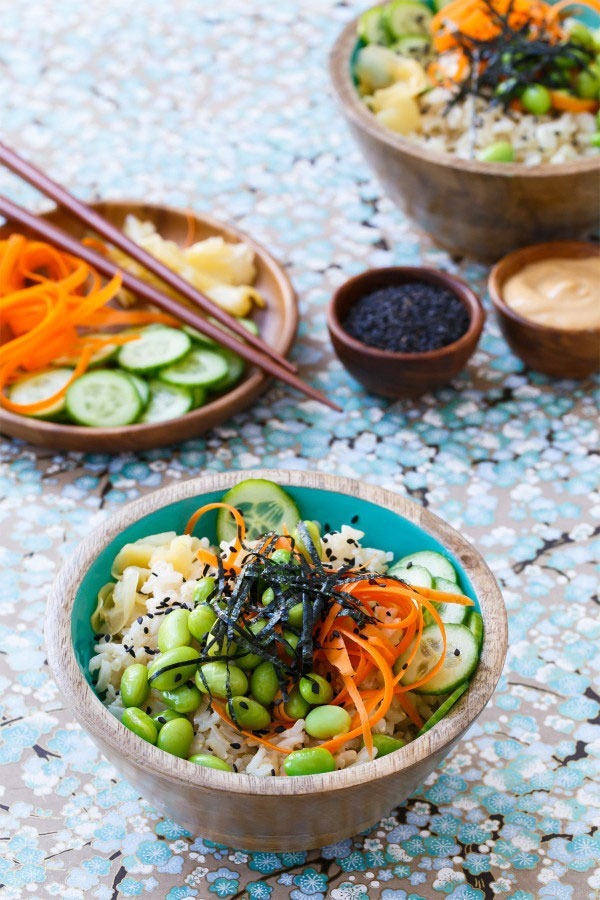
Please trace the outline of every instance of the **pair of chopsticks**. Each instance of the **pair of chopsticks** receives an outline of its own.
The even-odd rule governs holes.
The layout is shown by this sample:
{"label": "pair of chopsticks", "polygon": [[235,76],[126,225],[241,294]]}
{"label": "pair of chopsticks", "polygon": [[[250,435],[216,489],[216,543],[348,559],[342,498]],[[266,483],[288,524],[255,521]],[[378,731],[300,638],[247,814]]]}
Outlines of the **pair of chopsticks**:
{"label": "pair of chopsticks", "polygon": [[4,144],[0,143],[0,162],[28,182],[112,244],[120,249],[228,329],[224,330],[198,314],[193,310],[128,272],[120,270],[113,262],[83,244],[56,226],[36,216],[4,197],[0,196],[0,213],[8,219],[27,228],[50,243],[90,264],[108,278],[121,274],[123,286],[145,300],[189,325],[233,351],[250,363],[314,399],[337,411],[341,411],[339,406],[297,376],[295,367],[260,339],[247,331],[241,324],[188,282],[139,246],[103,217]]}

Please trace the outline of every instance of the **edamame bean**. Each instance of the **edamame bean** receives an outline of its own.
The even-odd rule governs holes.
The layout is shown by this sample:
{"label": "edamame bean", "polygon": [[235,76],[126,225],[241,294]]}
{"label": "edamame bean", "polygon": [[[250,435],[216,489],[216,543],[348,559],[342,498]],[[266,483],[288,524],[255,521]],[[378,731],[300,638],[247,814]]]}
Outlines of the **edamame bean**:
{"label": "edamame bean", "polygon": [[228,713],[232,719],[239,727],[253,731],[261,730],[268,727],[271,722],[271,717],[269,712],[259,703],[255,700],[251,698],[243,696],[234,696],[227,702],[227,709]]}
{"label": "edamame bean", "polygon": [[292,552],[287,549],[281,548],[274,551],[270,558],[273,563],[277,565],[288,565],[292,559]]}
{"label": "edamame bean", "polygon": [[210,657],[232,657],[236,655],[238,649],[236,643],[228,639],[226,636],[218,637],[216,633],[217,627],[221,623],[217,622],[208,633],[206,637],[206,655]]}
{"label": "edamame bean", "polygon": [[284,713],[290,718],[296,720],[305,718],[310,709],[310,703],[305,699],[296,684],[289,694],[289,698],[284,704]]}
{"label": "edamame bean", "polygon": [[122,724],[142,739],[152,744],[156,744],[158,734],[158,730],[155,724],[150,717],[142,710],[136,707],[130,707],[125,709],[121,719]]}
{"label": "edamame bean", "polygon": [[202,642],[217,620],[217,616],[213,608],[208,603],[202,602],[195,606],[189,616],[188,623],[188,628],[192,637],[201,642]]}
{"label": "edamame bean", "polygon": [[261,599],[262,604],[265,606],[269,605],[274,600],[275,596],[273,588],[269,587],[263,592]]}
{"label": "edamame bean", "polygon": [[178,718],[165,723],[158,734],[157,742],[157,746],[161,749],[171,754],[181,758],[187,758],[194,736],[194,730],[190,721],[186,718]]}
{"label": "edamame bean", "polygon": [[198,580],[193,593],[193,601],[195,604],[204,603],[212,596],[215,590],[216,583],[213,577],[208,576]]}
{"label": "edamame bean", "polygon": [[377,758],[379,758],[389,754],[406,745],[403,740],[397,739],[385,734],[373,734],[373,744],[377,751]]}
{"label": "edamame bean", "polygon": [[303,622],[303,618],[304,604],[301,602],[295,604],[289,609],[287,622],[293,627],[301,629]]}
{"label": "edamame bean", "polygon": [[200,692],[222,699],[226,699],[233,695],[244,695],[248,689],[248,679],[242,670],[236,666],[223,661],[215,661],[202,664],[195,675],[195,683]]}
{"label": "edamame bean", "polygon": [[303,698],[311,705],[316,705],[329,704],[333,696],[333,690],[330,683],[323,677],[315,673],[311,673],[301,678],[299,684],[299,691]]}
{"label": "edamame bean", "polygon": [[279,684],[275,667],[270,661],[264,661],[257,666],[251,674],[250,685],[251,692],[254,698],[263,706],[269,706],[274,700],[279,688]]}
{"label": "edamame bean", "polygon": [[297,776],[328,773],[334,771],[336,767],[334,756],[326,749],[317,747],[315,748],[304,748],[293,752],[288,755],[284,762],[284,771],[289,776]]}
{"label": "edamame bean", "polygon": [[148,670],[146,666],[140,663],[132,663],[123,672],[120,683],[120,693],[124,707],[140,707],[144,704],[148,697],[150,692],[150,687],[148,683]]}
{"label": "edamame bean", "polygon": [[173,690],[167,690],[162,692],[162,700],[168,708],[180,713],[185,714],[195,712],[198,708],[202,699],[201,695],[197,687],[191,683],[187,683]]}
{"label": "edamame bean", "polygon": [[[245,670],[249,670],[253,669],[263,661],[263,657],[256,653],[249,652],[241,656],[236,657],[235,661],[238,666]],[[266,619],[259,619],[252,622],[249,626],[249,630],[253,635],[257,635],[264,629],[267,624]]]}
{"label": "edamame bean", "polygon": [[330,705],[315,706],[306,716],[305,729],[308,734],[319,739],[325,739],[332,738],[338,735],[347,733],[350,729],[351,725],[351,716],[343,707]]}
{"label": "edamame bean", "polygon": [[565,23],[569,40],[584,47],[593,48],[595,43],[593,34],[583,23],[573,18],[568,18]]}
{"label": "edamame bean", "polygon": [[598,99],[600,88],[600,81],[596,73],[589,68],[580,72],[576,78],[575,87],[577,95],[582,98],[587,99]]}
{"label": "edamame bean", "polygon": [[191,647],[185,646],[171,649],[163,653],[148,666],[148,675],[150,686],[161,691],[175,689],[193,677],[196,671],[199,660],[198,652]]}
{"label": "edamame bean", "polygon": [[600,147],[600,131],[593,133],[590,137],[590,145],[594,147]]}
{"label": "edamame bean", "polygon": [[192,754],[188,759],[188,761],[200,766],[227,771],[234,771],[231,765],[225,761],[217,757],[207,753]]}
{"label": "edamame bean", "polygon": [[550,92],[543,84],[529,84],[523,91],[520,98],[522,104],[525,110],[534,115],[544,115],[550,110],[552,103]]}
{"label": "edamame bean", "polygon": [[160,731],[163,725],[170,721],[183,717],[183,714],[177,712],[171,709],[165,709],[160,712],[155,714],[151,717],[156,726],[158,731]]}
{"label": "edamame bean", "polygon": [[487,162],[514,162],[514,149],[511,143],[507,141],[497,141],[480,150],[477,154],[477,160]]}
{"label": "edamame bean", "polygon": [[286,653],[291,656],[295,656],[295,651],[300,639],[300,635],[288,630],[283,630],[282,637],[284,642],[283,646]]}
{"label": "edamame bean", "polygon": [[191,645],[192,637],[188,626],[188,622],[190,615],[190,610],[181,608],[175,608],[165,616],[159,628],[157,638],[159,650],[163,653],[174,648]]}
{"label": "edamame bean", "polygon": [[[313,553],[315,550],[320,559],[322,552],[322,545],[319,528],[314,521],[304,520],[296,528],[293,533],[296,549],[308,562],[312,562],[312,557],[309,550],[314,548]],[[308,548],[307,544],[312,544],[312,548]]]}

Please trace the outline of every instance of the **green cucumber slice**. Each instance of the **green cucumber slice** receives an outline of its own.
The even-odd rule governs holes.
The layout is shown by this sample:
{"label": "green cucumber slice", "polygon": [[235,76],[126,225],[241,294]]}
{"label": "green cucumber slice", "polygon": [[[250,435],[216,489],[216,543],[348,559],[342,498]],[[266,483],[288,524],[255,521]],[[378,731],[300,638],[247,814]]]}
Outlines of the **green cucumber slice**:
{"label": "green cucumber slice", "polygon": [[[446,624],[444,627],[446,635],[446,654],[443,666],[428,682],[414,689],[416,693],[427,694],[448,694],[469,678],[476,667],[479,659],[479,650],[474,634],[463,624]],[[402,684],[408,686],[418,681],[431,670],[438,660],[443,648],[442,633],[436,624],[424,627],[415,656],[408,666],[402,679]],[[415,642],[400,657],[393,667],[397,674],[407,662]]]}
{"label": "green cucumber slice", "polygon": [[[91,356],[88,364],[90,368],[102,365],[115,358],[120,348],[120,344],[107,344],[94,352]],[[66,366],[75,368],[79,360],[79,356],[71,356],[65,355],[55,360],[55,364],[59,366]],[[106,339],[112,336],[107,333],[91,333],[86,335],[86,338],[91,339],[91,338]]]}
{"label": "green cucumber slice", "polygon": [[[17,404],[26,405],[39,402],[50,397],[62,389],[73,375],[73,369],[64,367],[51,368],[22,377],[13,383],[8,390],[8,396],[11,401]],[[30,413],[26,415],[41,419],[52,419],[62,413],[65,408],[65,401],[64,396],[41,413]]]}
{"label": "green cucumber slice", "polygon": [[383,16],[384,25],[391,37],[396,40],[406,35],[422,34],[431,35],[431,25],[432,13],[424,4],[410,0],[395,0],[390,4],[384,7]]}
{"label": "green cucumber slice", "polygon": [[133,384],[139,394],[142,405],[144,407],[148,404],[150,393],[150,387],[148,381],[132,373],[126,372],[127,376]]}
{"label": "green cucumber slice", "polygon": [[458,582],[457,574],[451,562],[444,556],[440,553],[436,551],[423,550],[409,554],[396,562],[389,571],[393,575],[397,568],[409,568],[413,565],[421,566],[428,570],[434,579],[440,577],[456,583]]}
{"label": "green cucumber slice", "polygon": [[426,34],[407,34],[402,36],[389,48],[401,56],[415,59],[422,63],[427,61],[431,54],[431,40]]}
{"label": "green cucumber slice", "polygon": [[188,387],[211,387],[218,384],[227,374],[228,370],[227,363],[222,353],[200,347],[194,347],[179,362],[161,369],[159,373],[160,380],[172,385]]}
{"label": "green cucumber slice", "polygon": [[224,358],[227,365],[227,372],[223,379],[211,387],[211,390],[222,392],[226,391],[233,387],[241,378],[245,369],[245,361],[236,353],[226,348],[221,348],[219,351],[220,355]]}
{"label": "green cucumber slice", "polygon": [[136,420],[142,408],[142,403],[136,388],[126,373],[104,369],[97,369],[86,373],[73,382],[66,392],[66,408],[70,416],[77,424],[95,427],[117,427],[130,424]]}
{"label": "green cucumber slice", "polygon": [[[295,502],[286,491],[273,482],[265,479],[247,479],[234,486],[223,496],[223,501],[239,510],[244,518],[248,540],[253,540],[270,531],[281,534],[285,525],[291,534],[300,520],[300,514]],[[226,509],[219,509],[216,526],[217,538],[219,542],[225,541],[230,542],[234,540],[237,532],[234,519]]]}
{"label": "green cucumber slice", "polygon": [[409,568],[394,566],[388,573],[404,581],[414,587],[418,587],[433,588],[433,578],[427,569],[422,566],[414,565]]}
{"label": "green cucumber slice", "polygon": [[190,391],[192,398],[192,408],[195,409],[200,407],[204,405],[206,401],[206,394],[207,392],[205,388],[198,386],[186,389]]}
{"label": "green cucumber slice", "polygon": [[139,423],[156,423],[179,417],[189,412],[193,405],[193,397],[191,391],[183,387],[169,385],[154,379],[149,385],[149,400],[148,405],[139,419]]}
{"label": "green cucumber slice", "polygon": [[478,648],[480,648],[483,640],[483,619],[481,615],[477,610],[469,609],[465,622],[466,625],[474,635]]}
{"label": "green cucumber slice", "polygon": [[119,365],[126,370],[136,373],[146,373],[176,363],[187,354],[191,346],[191,338],[181,330],[164,326],[154,326],[141,330],[139,339],[121,346],[118,356]]}
{"label": "green cucumber slice", "polygon": [[359,17],[357,29],[358,37],[367,44],[381,44],[386,45],[389,41],[389,36],[384,21],[384,6],[377,6],[363,12]]}
{"label": "green cucumber slice", "polygon": [[[444,623],[460,624],[465,622],[470,608],[460,604],[432,601],[433,604]],[[455,582],[450,581],[444,578],[435,578],[433,585],[434,589],[450,593],[462,594],[460,586]],[[428,610],[424,610],[424,624],[428,625],[434,622],[433,618]]]}
{"label": "green cucumber slice", "polygon": [[456,703],[469,686],[469,682],[465,681],[456,688],[446,699],[441,705],[423,725],[416,736],[419,737],[427,732],[443,718],[446,716],[449,711]]}

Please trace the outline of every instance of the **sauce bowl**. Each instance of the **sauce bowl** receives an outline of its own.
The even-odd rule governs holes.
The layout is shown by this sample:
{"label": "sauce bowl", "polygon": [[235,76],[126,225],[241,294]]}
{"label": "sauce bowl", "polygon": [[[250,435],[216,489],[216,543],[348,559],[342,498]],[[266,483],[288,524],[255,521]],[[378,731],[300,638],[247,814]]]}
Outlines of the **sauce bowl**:
{"label": "sauce bowl", "polygon": [[[512,351],[530,368],[554,377],[567,378],[583,378],[596,372],[600,367],[600,328],[566,329],[540,324],[524,317],[506,304],[503,298],[503,287],[509,279],[529,264],[545,260],[583,258],[600,255],[600,246],[591,243],[572,241],[554,241],[526,247],[508,254],[493,267],[489,276],[488,289],[501,330]],[[600,304],[600,285],[598,285],[599,297]]]}
{"label": "sauce bowl", "polygon": [[[338,288],[331,299],[328,310],[328,328],[335,352],[350,374],[374,394],[396,399],[415,398],[447,383],[461,371],[475,350],[483,327],[485,313],[477,296],[468,285],[456,276],[429,268],[415,267],[389,267],[370,270],[353,277]],[[460,299],[468,311],[470,319],[467,331],[456,341],[436,350],[412,353],[394,352],[375,348],[351,336],[343,327],[344,318],[353,305],[362,297],[380,288],[411,282],[424,282],[447,289]]]}

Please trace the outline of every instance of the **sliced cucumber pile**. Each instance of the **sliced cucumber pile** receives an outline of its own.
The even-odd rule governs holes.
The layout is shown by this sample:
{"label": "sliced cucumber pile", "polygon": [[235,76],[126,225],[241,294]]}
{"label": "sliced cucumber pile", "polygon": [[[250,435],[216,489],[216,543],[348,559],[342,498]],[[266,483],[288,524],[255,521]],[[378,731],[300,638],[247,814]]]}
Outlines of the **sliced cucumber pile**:
{"label": "sliced cucumber pile", "polygon": [[359,17],[357,30],[358,38],[362,45],[374,44],[390,48],[400,56],[414,58],[424,64],[431,58],[431,30],[432,8],[438,8],[436,3],[430,4],[424,0],[393,0],[389,3],[377,6],[367,10]]}
{"label": "sliced cucumber pile", "polygon": [[[238,354],[220,346],[192,328],[177,329],[161,325],[151,325],[138,330],[139,338],[120,346],[108,345],[93,356],[91,368],[70,385],[64,398],[34,417],[57,421],[64,421],[88,427],[119,427],[131,424],[160,422],[179,417],[204,404],[211,396],[231,390],[243,376],[246,363]],[[36,403],[60,391],[72,376],[77,360],[64,357],[61,364],[19,379],[9,389],[8,396],[14,402],[21,405]],[[241,320],[248,331],[257,334],[258,330],[252,320]],[[105,339],[110,335],[94,335]]]}
{"label": "sliced cucumber pile", "polygon": [[[448,593],[463,594],[458,581],[458,575],[452,563],[442,554],[435,551],[418,551],[400,558],[389,570],[388,574],[399,578],[416,588],[420,587],[431,588]],[[473,613],[481,619],[480,615],[466,606],[456,603],[432,602],[442,621],[448,624],[466,624],[469,616]],[[433,624],[434,620],[430,612],[426,610],[423,617],[425,626]]]}

